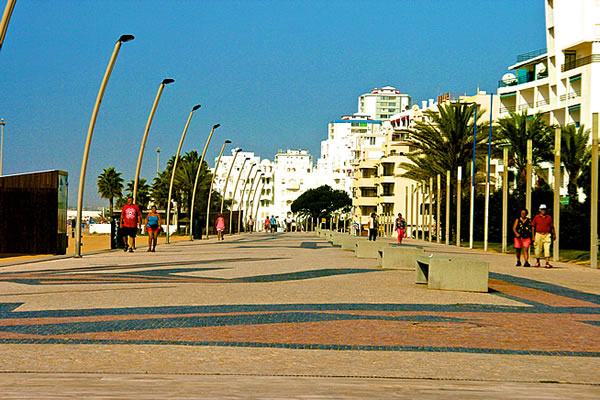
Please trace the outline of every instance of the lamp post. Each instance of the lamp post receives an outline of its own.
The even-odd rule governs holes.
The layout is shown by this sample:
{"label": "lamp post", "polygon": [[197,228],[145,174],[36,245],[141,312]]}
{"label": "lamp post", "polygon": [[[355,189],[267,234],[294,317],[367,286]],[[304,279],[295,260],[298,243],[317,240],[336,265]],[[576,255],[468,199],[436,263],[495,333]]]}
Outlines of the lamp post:
{"label": "lamp post", "polygon": [[[241,220],[242,208],[244,204],[243,200],[245,191],[247,185],[253,168],[257,165],[254,161],[250,166],[250,168],[247,175],[245,179],[245,182],[240,195],[240,202],[238,208],[238,232],[241,232]],[[241,170],[240,173],[241,175]]]}
{"label": "lamp post", "polygon": [[[233,214],[233,209],[235,201],[235,197],[240,178],[242,174],[245,164],[251,158],[248,157],[244,158],[244,159],[237,178],[232,197],[232,204],[230,210],[230,214],[229,223],[230,221],[229,230],[230,234],[232,231],[232,226],[233,220],[232,222]],[[238,206],[238,213],[240,212]],[[240,232],[238,227],[238,233]]]}
{"label": "lamp post", "polygon": [[215,177],[217,173],[219,164],[226,145],[227,144],[232,142],[229,140],[225,140],[223,144],[216,163],[214,172],[211,181],[210,189],[209,189],[207,206],[206,225],[206,237],[208,240],[209,236],[208,230],[209,228],[209,219],[210,207],[210,203],[214,181]]}
{"label": "lamp post", "polygon": [[560,156],[561,148],[561,130],[560,126],[555,128],[554,164],[554,196],[553,200],[554,216],[555,238],[553,245],[553,261],[558,262],[559,260],[559,254],[560,248],[559,244],[560,236],[560,174],[561,154]]}
{"label": "lamp post", "polygon": [[4,119],[0,119],[0,168],[0,176],[3,176],[3,144],[4,128],[5,124]]}
{"label": "lamp post", "polygon": [[592,137],[591,160],[591,193],[590,228],[590,264],[591,268],[596,269],[598,268],[598,191],[598,159],[599,129],[599,122],[598,113],[592,113]]}
{"label": "lamp post", "polygon": [[87,167],[87,163],[91,141],[97,117],[102,99],[108,82],[122,43],[133,40],[135,36],[131,35],[122,35],[116,43],[97,96],[96,102],[92,114],[89,126],[83,155],[78,193],[76,237],[75,256],[77,258],[81,257],[81,226],[85,177]]}
{"label": "lamp post", "polygon": [[[261,182],[261,178],[266,174],[262,173],[261,174],[258,179],[259,179],[258,184],[257,182],[257,187],[254,194],[253,200],[253,204],[255,203],[256,195],[259,191],[258,190],[258,186]],[[260,197],[259,195],[259,200],[257,205],[254,217],[255,221],[257,219],[259,206],[260,206]],[[262,186],[261,191],[264,187],[264,182],[262,182]]]}
{"label": "lamp post", "polygon": [[506,253],[507,249],[508,235],[508,229],[507,225],[508,221],[508,175],[508,148],[507,146],[503,148],[503,162],[502,195],[502,253]]}
{"label": "lamp post", "polygon": [[461,247],[461,214],[462,192],[462,167],[459,166],[457,172],[457,218],[456,227],[457,237],[456,239],[457,243],[457,247]]}
{"label": "lamp post", "polygon": [[475,188],[475,167],[476,155],[477,133],[477,103],[474,106],[474,113],[473,117],[474,121],[473,134],[473,158],[471,166],[471,185],[470,208],[470,215],[469,244],[469,248],[473,248],[474,219],[474,210]]}
{"label": "lamp post", "polygon": [[[252,179],[250,184],[250,188],[247,196],[244,209],[246,214],[251,215],[251,213],[248,213],[249,202],[250,200],[250,196],[253,190],[252,188],[257,177],[258,173],[263,172],[259,169],[257,169]],[[255,220],[255,225],[258,231],[258,224]]]}
{"label": "lamp post", "polygon": [[238,148],[234,150],[234,156],[227,175],[223,191],[222,201],[221,202],[220,210],[221,214],[223,212],[224,202],[226,194],[226,190],[228,185],[229,178],[234,165],[238,154],[238,153],[243,150],[240,148]]}
{"label": "lamp post", "polygon": [[195,196],[198,182],[200,173],[205,155],[215,129],[221,125],[219,124],[212,125],[213,126],[205,144],[205,145],[199,164],[196,174],[195,179],[194,186],[192,192],[192,199],[190,213],[190,240],[193,241],[193,219],[195,204]]}
{"label": "lamp post", "polygon": [[133,199],[133,203],[136,204],[137,191],[141,166],[142,161],[146,142],[151,124],[163,90],[165,85],[175,82],[173,79],[167,78],[162,81],[160,85],[147,122],[142,140],[138,157],[134,182],[133,194],[132,195]]}
{"label": "lamp post", "polygon": [[5,9],[2,19],[0,22],[0,50],[1,50],[7,30],[10,19],[16,3],[16,0],[8,0]]}
{"label": "lamp post", "polygon": [[446,204],[445,227],[445,244],[448,245],[450,244],[450,205],[451,183],[451,171],[447,169],[446,174]]}
{"label": "lamp post", "polygon": [[161,149],[159,148],[156,149],[157,157],[157,177],[159,176],[160,170],[160,155]]}
{"label": "lamp post", "polygon": [[490,120],[489,125],[488,148],[487,170],[486,191],[484,216],[484,251],[488,251],[488,242],[489,220],[489,211],[490,189],[490,179],[491,147],[492,136],[493,114],[493,94],[490,94]]}
{"label": "lamp post", "polygon": [[[195,111],[201,107],[201,105],[195,105],[190,112],[185,126],[181,136],[176,155],[174,161],[170,183],[168,195],[167,207],[166,222],[166,243],[169,244],[170,231],[170,213],[171,205],[172,191],[176,169],[180,153],[186,133],[191,121],[193,115]],[[160,152],[160,149],[156,150]],[[158,172],[158,166],[157,168],[157,174]]]}

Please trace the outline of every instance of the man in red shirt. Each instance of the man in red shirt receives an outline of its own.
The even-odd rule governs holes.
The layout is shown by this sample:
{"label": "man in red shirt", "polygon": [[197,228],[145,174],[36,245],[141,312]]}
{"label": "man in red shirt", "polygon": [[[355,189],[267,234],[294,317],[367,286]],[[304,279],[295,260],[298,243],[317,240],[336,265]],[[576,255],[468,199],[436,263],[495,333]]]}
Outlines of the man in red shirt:
{"label": "man in red shirt", "polygon": [[550,255],[550,246],[555,236],[555,234],[552,217],[546,213],[547,209],[545,204],[540,204],[539,209],[540,213],[535,216],[531,224],[534,236],[535,250],[535,256],[537,260],[535,267],[540,267],[540,259],[542,247],[543,247],[546,261],[545,268],[553,268],[549,261]]}
{"label": "man in red shirt", "polygon": [[[133,204],[133,197],[127,197],[127,203],[122,210],[120,220],[120,229],[124,244],[124,251],[133,252],[134,240],[137,234],[138,227],[141,226],[142,220],[142,214],[138,206]],[[127,243],[127,237],[129,237],[129,247]]]}

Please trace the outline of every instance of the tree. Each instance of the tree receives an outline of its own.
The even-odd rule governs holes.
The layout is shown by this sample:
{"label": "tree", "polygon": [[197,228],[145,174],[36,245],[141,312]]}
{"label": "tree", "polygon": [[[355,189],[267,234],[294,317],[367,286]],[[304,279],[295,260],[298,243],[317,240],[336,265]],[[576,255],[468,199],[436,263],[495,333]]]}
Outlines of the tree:
{"label": "tree", "polygon": [[[148,204],[150,200],[150,187],[147,182],[145,178],[139,178],[138,185],[136,197],[136,203],[142,211],[143,210],[147,209]],[[133,195],[134,180],[131,180],[127,185],[126,189],[128,197]]]}
{"label": "tree", "polygon": [[552,160],[554,143],[551,128],[542,120],[542,114],[539,113],[532,116],[528,116],[525,110],[521,114],[512,112],[509,115],[498,120],[498,130],[496,148],[509,147],[509,166],[515,167],[517,171],[519,186],[524,187],[526,183],[527,149],[527,140],[532,139],[532,162],[533,166],[538,166],[541,162]]}
{"label": "tree", "polygon": [[335,190],[326,184],[317,188],[308,190],[298,197],[291,205],[291,212],[303,215],[309,215],[314,219],[321,217],[327,217],[334,212],[348,212],[352,204],[352,200],[344,190]]}
{"label": "tree", "polygon": [[113,208],[113,200],[118,199],[122,197],[123,184],[123,180],[120,173],[116,171],[114,167],[110,167],[103,170],[103,171],[98,177],[97,182],[98,192],[101,196],[101,198],[109,199],[109,209],[111,218],[112,218]]}
{"label": "tree", "polygon": [[[475,105],[458,102],[439,106],[438,112],[428,110],[424,112],[425,118],[422,122],[418,120],[410,131],[409,141],[411,152],[407,157],[411,162],[401,163],[400,167],[406,171],[403,176],[419,182],[428,182],[430,178],[436,178],[439,173],[444,183],[446,179],[446,170],[455,175],[459,166],[465,168],[472,159],[474,135],[474,124],[485,111],[481,109],[475,117]],[[478,131],[476,147],[481,160],[487,152],[488,133],[489,123],[484,122],[476,126]]]}
{"label": "tree", "polygon": [[561,160],[568,175],[568,191],[570,202],[578,200],[577,193],[577,182],[585,165],[590,162],[590,150],[588,145],[590,130],[586,130],[582,124],[579,128],[572,124],[565,126],[561,126]]}

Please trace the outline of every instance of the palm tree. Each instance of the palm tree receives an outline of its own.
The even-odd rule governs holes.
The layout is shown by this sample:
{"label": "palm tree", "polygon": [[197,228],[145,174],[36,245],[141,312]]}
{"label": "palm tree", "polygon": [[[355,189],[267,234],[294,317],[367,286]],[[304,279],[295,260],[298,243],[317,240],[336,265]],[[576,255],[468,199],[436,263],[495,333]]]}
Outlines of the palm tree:
{"label": "palm tree", "polygon": [[[150,199],[150,187],[145,178],[140,178],[138,184],[137,192],[136,197],[136,202],[140,209],[143,210],[147,209],[148,204]],[[131,180],[127,185],[126,189],[128,196],[132,196],[135,180]]]}
{"label": "palm tree", "polygon": [[[465,167],[472,160],[474,135],[474,120],[478,120],[485,110],[480,110],[475,118],[475,105],[457,102],[439,106],[438,112],[428,110],[424,113],[426,120],[416,122],[414,128],[410,130],[410,136],[409,141],[411,152],[407,157],[411,162],[401,163],[400,167],[406,171],[403,176],[419,182],[426,182],[440,174],[445,183],[446,171],[450,170],[454,175],[459,167]],[[485,122],[477,125],[478,132],[482,132],[477,138],[476,147],[480,155],[487,154],[487,146],[488,136],[487,131],[489,124]]]}
{"label": "palm tree", "polygon": [[546,124],[542,118],[542,114],[539,113],[532,116],[528,116],[526,110],[521,113],[511,112],[509,115],[498,120],[498,127],[496,148],[509,147],[509,166],[514,166],[517,170],[517,174],[520,186],[524,186],[526,182],[527,152],[527,142],[530,138],[533,144],[532,159],[533,166],[538,166],[541,162],[552,160],[554,143],[551,127]]}
{"label": "palm tree", "polygon": [[567,187],[570,200],[574,202],[577,197],[577,181],[584,167],[590,160],[590,150],[588,145],[590,130],[586,130],[582,124],[578,129],[574,124],[565,126],[561,126],[561,160],[568,175],[568,183]]}
{"label": "palm tree", "polygon": [[113,207],[113,200],[121,198],[123,187],[123,178],[121,177],[121,173],[117,172],[114,167],[109,167],[102,172],[98,177],[97,182],[98,192],[101,196],[101,198],[109,199],[109,211],[112,219]]}

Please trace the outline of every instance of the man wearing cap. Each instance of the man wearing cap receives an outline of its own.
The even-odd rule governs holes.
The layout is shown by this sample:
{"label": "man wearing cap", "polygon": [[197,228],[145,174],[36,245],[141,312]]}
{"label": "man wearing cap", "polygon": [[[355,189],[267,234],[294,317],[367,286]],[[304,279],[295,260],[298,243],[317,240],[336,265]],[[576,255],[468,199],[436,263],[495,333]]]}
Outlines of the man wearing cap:
{"label": "man wearing cap", "polygon": [[540,204],[539,209],[539,214],[535,216],[531,224],[534,236],[535,252],[535,256],[537,260],[535,267],[540,267],[540,258],[542,247],[543,245],[544,255],[546,261],[545,268],[553,268],[549,261],[550,255],[550,246],[552,241],[554,240],[555,234],[552,217],[547,214],[547,208],[545,204]]}

